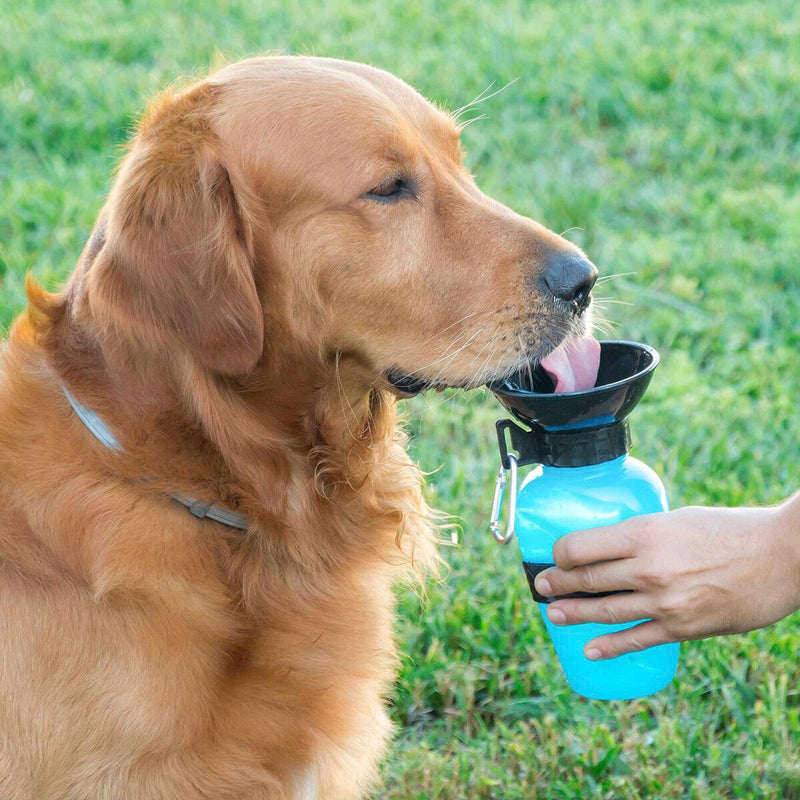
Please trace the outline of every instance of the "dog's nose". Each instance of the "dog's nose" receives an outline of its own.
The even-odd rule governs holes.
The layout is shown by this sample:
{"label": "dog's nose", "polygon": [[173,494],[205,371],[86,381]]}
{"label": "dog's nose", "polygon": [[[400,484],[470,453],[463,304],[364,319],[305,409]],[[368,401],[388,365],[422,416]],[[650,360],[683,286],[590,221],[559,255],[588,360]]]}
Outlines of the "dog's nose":
{"label": "dog's nose", "polygon": [[543,274],[543,281],[548,290],[556,297],[575,305],[579,311],[586,308],[590,301],[590,294],[598,276],[598,269],[580,253],[567,251],[560,251],[549,258],[547,265]]}

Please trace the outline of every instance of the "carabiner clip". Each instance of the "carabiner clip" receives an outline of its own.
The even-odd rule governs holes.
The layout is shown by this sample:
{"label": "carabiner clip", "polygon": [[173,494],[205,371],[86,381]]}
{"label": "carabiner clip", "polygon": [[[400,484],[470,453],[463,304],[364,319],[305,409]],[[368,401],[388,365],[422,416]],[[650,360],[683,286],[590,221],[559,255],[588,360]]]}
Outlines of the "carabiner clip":
{"label": "carabiner clip", "polygon": [[507,457],[509,462],[510,482],[509,517],[505,533],[500,533],[500,521],[505,487],[507,482],[506,471],[502,464],[497,475],[489,528],[492,535],[496,542],[503,545],[508,544],[514,536],[514,521],[516,510],[517,480],[517,457],[510,452]]}

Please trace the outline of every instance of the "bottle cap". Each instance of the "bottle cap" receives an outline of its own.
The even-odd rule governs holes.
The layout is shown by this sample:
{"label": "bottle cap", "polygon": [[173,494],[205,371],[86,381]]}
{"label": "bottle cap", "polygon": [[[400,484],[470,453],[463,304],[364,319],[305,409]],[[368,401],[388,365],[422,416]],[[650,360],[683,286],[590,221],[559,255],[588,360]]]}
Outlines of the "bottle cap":
{"label": "bottle cap", "polygon": [[[580,428],[568,430],[549,430],[535,424],[531,430],[526,430],[507,419],[496,422],[498,441],[503,466],[508,469],[508,453],[510,448],[517,452],[517,462],[519,466],[537,463],[547,466],[567,467],[588,466],[610,461],[629,452],[631,444],[628,420],[596,428]],[[506,431],[510,434],[511,448],[507,446]]]}

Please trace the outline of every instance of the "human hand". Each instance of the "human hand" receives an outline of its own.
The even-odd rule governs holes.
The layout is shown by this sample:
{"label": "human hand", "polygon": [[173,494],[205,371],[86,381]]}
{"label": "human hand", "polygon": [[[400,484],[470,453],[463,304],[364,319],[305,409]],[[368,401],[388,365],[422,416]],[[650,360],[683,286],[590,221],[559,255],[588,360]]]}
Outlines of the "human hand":
{"label": "human hand", "polygon": [[546,596],[558,596],[580,591],[593,593],[629,590],[625,593],[598,598],[559,599],[548,606],[547,615],[553,624],[614,623],[649,620],[625,630],[596,638],[587,643],[583,653],[591,659],[609,658],[665,643],[747,631],[773,623],[800,607],[800,494],[775,508],[714,508],[688,507],[671,512],[634,517],[612,526],[575,532],[558,539],[554,547],[554,567],[536,577],[536,590]]}

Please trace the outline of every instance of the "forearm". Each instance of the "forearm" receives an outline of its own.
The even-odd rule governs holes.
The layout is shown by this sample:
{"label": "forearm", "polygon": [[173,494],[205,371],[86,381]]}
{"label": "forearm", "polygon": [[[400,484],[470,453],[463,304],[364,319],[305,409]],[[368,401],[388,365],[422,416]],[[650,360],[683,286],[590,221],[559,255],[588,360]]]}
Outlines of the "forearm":
{"label": "forearm", "polygon": [[788,562],[792,567],[790,573],[794,578],[794,609],[800,609],[800,490],[778,506],[778,517],[782,530],[782,537],[785,543],[785,556]]}
{"label": "forearm", "polygon": [[800,490],[795,493],[780,504],[779,508],[784,516],[787,524],[794,528],[796,534],[800,539]]}

